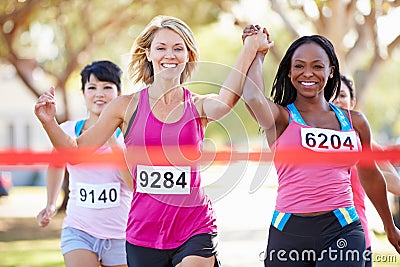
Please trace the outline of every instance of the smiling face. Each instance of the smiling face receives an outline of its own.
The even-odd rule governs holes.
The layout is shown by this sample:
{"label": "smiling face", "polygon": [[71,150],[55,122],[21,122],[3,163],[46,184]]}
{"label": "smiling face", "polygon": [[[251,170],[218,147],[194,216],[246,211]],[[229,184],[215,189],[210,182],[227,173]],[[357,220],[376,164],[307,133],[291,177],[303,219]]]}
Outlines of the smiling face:
{"label": "smiling face", "polygon": [[111,82],[98,80],[95,75],[91,74],[88,82],[85,83],[83,92],[86,106],[89,112],[94,115],[99,116],[100,114],[108,103],[119,95],[120,93],[117,88],[117,85]]}
{"label": "smiling face", "polygon": [[184,41],[182,37],[174,31],[169,29],[159,29],[155,35],[150,47],[146,52],[147,58],[152,64],[154,72],[154,80],[161,79],[172,80],[176,80],[179,82],[182,73],[185,68],[186,64],[189,60],[189,55],[188,50]]}
{"label": "smiling face", "polygon": [[334,69],[331,65],[327,54],[323,48],[314,42],[312,42],[303,44],[296,49],[292,56],[289,77],[294,87],[296,88],[298,97],[304,97],[308,98],[317,97],[324,97],[323,92],[329,78],[332,78],[332,74]]}

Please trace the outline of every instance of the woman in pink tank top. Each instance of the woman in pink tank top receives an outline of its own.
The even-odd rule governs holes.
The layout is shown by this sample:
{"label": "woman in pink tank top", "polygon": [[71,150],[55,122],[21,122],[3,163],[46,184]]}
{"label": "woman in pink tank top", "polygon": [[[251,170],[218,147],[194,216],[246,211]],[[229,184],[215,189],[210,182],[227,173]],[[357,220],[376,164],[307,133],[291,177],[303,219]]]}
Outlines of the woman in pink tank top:
{"label": "woman in pink tank top", "polygon": [[54,91],[47,92],[40,97],[35,107],[35,112],[55,147],[71,147],[84,146],[97,147],[104,143],[118,127],[124,134],[128,152],[127,159],[132,171],[134,183],[134,194],[128,221],[126,250],[129,266],[140,267],[176,266],[180,267],[193,266],[218,266],[219,262],[216,258],[216,245],[217,229],[211,203],[200,186],[200,176],[198,166],[194,164],[176,165],[168,161],[163,163],[129,162],[129,152],[142,153],[144,159],[155,147],[163,149],[172,148],[190,147],[200,152],[203,139],[203,131],[209,123],[220,119],[230,111],[240,98],[246,74],[257,52],[266,51],[274,45],[268,40],[268,35],[261,32],[247,39],[234,67],[217,94],[200,95],[192,93],[181,85],[190,77],[199,58],[199,51],[192,32],[184,22],[176,18],[167,16],[158,16],[151,21],[133,43],[129,73],[135,82],[146,83],[146,88],[139,92],[119,97],[109,105],[95,125],[86,131],[75,140],[64,133],[55,120]]}
{"label": "woman in pink tank top", "polygon": [[[329,102],[331,98],[338,95],[340,90],[340,76],[339,63],[332,44],[327,38],[317,35],[300,37],[291,44],[281,62],[276,75],[271,93],[273,101],[265,97],[262,73],[262,64],[266,54],[258,53],[248,73],[249,82],[245,84],[243,95],[250,112],[262,128],[271,147],[277,154],[282,151],[295,149],[299,152],[348,151],[371,150],[371,136],[368,122],[362,113],[352,110],[347,113]],[[278,192],[275,209],[269,230],[268,243],[265,253],[264,266],[364,266],[366,258],[371,257],[370,252],[365,250],[365,239],[361,224],[354,207],[350,183],[350,170],[354,163],[344,162],[317,164],[308,163],[302,165],[274,160],[278,175]],[[380,215],[389,241],[400,254],[400,232],[394,224],[387,200],[385,181],[377,166],[356,166],[365,191]],[[243,38],[256,34],[262,30],[259,26],[249,25],[244,29]]]}

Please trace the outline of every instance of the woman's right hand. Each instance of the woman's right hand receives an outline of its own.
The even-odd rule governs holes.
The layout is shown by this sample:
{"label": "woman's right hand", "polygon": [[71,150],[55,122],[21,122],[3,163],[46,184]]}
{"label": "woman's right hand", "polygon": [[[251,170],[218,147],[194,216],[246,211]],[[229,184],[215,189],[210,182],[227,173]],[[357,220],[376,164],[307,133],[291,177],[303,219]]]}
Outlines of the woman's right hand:
{"label": "woman's right hand", "polygon": [[56,209],[54,205],[49,205],[51,206],[46,206],[46,208],[39,212],[39,213],[37,216],[37,220],[39,227],[43,227],[42,228],[46,227],[50,224],[51,220],[51,219],[56,213]]}
{"label": "woman's right hand", "polygon": [[54,87],[51,87],[50,90],[42,94],[38,99],[35,105],[34,112],[38,119],[44,124],[50,121],[54,120],[56,113],[56,105],[55,107],[56,102],[54,96]]}
{"label": "woman's right hand", "polygon": [[259,25],[255,25],[251,24],[252,25],[248,25],[243,29],[242,38],[243,44],[246,38],[247,37],[257,33],[261,28]]}
{"label": "woman's right hand", "polygon": [[261,52],[265,55],[268,51],[270,49],[274,46],[274,42],[270,41],[269,34],[266,28],[263,28],[261,32],[261,27],[258,25],[249,25],[245,27],[245,28],[242,35],[242,39],[245,45],[246,45],[247,42],[253,42],[253,43],[257,48],[257,52]]}

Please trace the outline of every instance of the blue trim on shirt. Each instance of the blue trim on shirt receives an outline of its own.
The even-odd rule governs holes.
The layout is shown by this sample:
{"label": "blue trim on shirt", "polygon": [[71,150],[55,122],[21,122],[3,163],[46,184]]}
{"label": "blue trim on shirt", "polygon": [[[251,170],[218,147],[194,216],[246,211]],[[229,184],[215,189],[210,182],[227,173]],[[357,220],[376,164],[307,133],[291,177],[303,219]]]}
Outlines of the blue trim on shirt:
{"label": "blue trim on shirt", "polygon": [[[352,130],[352,127],[349,120],[343,110],[331,103],[329,103],[329,104],[331,108],[334,112],[341,126],[341,130],[343,131],[347,131]],[[294,103],[290,103],[292,104],[287,105],[288,110],[289,110],[291,115],[289,121],[290,124],[292,117],[295,122],[296,122],[302,125],[308,126],[307,125],[303,119],[299,112],[295,106]]]}

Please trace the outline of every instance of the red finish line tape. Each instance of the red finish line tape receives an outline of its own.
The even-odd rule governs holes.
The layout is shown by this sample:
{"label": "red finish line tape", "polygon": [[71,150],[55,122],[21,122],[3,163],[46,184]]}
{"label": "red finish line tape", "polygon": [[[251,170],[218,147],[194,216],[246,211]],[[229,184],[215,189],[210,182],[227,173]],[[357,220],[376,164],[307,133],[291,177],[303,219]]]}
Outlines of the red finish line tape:
{"label": "red finish line tape", "polygon": [[93,153],[93,149],[83,148],[41,152],[28,150],[12,150],[0,151],[0,166],[19,166],[52,165],[58,166],[66,163],[75,164],[83,163],[97,166],[101,165],[106,166],[122,166],[126,165],[125,156],[128,163],[133,164],[137,163],[144,164],[146,163],[154,165],[186,165],[211,163],[222,164],[239,161],[266,162],[270,162],[273,160],[277,162],[286,162],[292,164],[310,164],[343,163],[352,162],[364,165],[371,165],[376,161],[390,161],[395,165],[400,164],[400,147],[394,147],[379,151],[347,152],[320,152],[292,150],[288,150],[275,153],[269,151],[247,152],[225,151],[205,151],[201,153],[197,150],[186,147],[177,149],[171,148],[147,147],[128,149],[125,153],[120,149],[115,149],[110,153]]}

